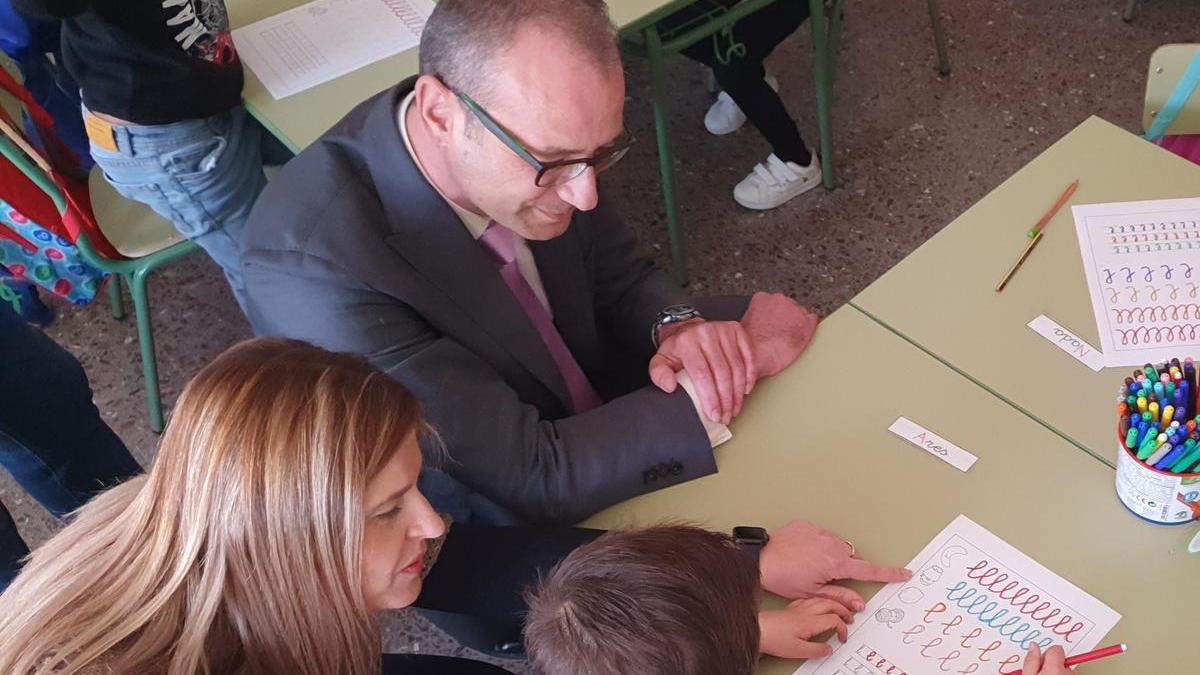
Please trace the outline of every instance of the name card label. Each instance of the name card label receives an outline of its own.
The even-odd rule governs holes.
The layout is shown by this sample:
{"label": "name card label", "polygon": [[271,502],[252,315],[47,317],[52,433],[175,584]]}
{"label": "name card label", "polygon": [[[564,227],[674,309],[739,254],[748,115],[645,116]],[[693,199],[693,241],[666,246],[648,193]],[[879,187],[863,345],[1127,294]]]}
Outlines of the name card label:
{"label": "name card label", "polygon": [[1054,344],[1060,349],[1068,354],[1094,371],[1099,372],[1104,366],[1104,358],[1101,352],[1045,315],[1040,315],[1028,324],[1028,326]]}
{"label": "name card label", "polygon": [[977,460],[976,456],[904,417],[899,417],[888,430],[963,472],[969,470]]}

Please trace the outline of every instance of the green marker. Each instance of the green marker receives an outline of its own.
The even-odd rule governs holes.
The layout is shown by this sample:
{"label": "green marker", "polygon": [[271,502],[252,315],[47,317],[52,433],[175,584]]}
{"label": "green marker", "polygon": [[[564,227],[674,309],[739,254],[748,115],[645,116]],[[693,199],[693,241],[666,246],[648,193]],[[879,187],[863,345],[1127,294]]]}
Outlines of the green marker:
{"label": "green marker", "polygon": [[1144,368],[1144,372],[1150,377],[1152,383],[1159,381],[1159,373],[1152,364],[1146,364]]}
{"label": "green marker", "polygon": [[1170,468],[1171,473],[1181,473],[1197,461],[1200,460],[1200,446],[1197,445],[1194,439],[1189,439],[1185,447],[1188,447],[1183,457]]}
{"label": "green marker", "polygon": [[1152,436],[1148,436],[1138,450],[1137,454],[1137,458],[1144,461],[1158,450],[1160,443],[1165,444],[1166,439],[1164,434],[1160,434],[1159,437]]}
{"label": "green marker", "polygon": [[1135,426],[1128,430],[1127,436],[1125,441],[1125,445],[1128,449],[1133,450],[1137,444],[1138,430]]}
{"label": "green marker", "polygon": [[1156,465],[1168,454],[1174,450],[1174,446],[1169,443],[1163,443],[1149,458],[1144,461],[1149,466],[1157,468]]}

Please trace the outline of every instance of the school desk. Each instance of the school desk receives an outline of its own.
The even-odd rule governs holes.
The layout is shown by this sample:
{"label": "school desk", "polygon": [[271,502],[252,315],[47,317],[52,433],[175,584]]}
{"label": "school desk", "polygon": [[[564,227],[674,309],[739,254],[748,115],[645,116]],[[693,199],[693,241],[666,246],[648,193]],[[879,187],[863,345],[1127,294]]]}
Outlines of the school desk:
{"label": "school desk", "polygon": [[[1200,601],[1200,558],[1184,551],[1195,528],[1149,525],[1127,513],[1114,494],[1112,469],[1074,448],[1032,420],[853,309],[845,306],[823,322],[811,347],[790,369],[756,387],[732,429],[734,438],[716,450],[720,473],[629,500],[589,519],[585,524],[609,529],[684,519],[725,531],[740,524],[776,528],[799,516],[826,526],[854,543],[863,559],[902,566],[959,514],[964,514],[1122,614],[1123,618],[1101,644],[1129,642],[1130,653],[1080,668],[1080,675],[1183,674],[1200,659],[1200,643],[1186,638],[1186,626]],[[965,474],[887,431],[898,416],[904,416],[979,457]],[[799,663],[764,658],[760,675],[788,675]],[[869,596],[880,584],[853,585]]]}
{"label": "school desk", "polygon": [[[1116,463],[1115,402],[1121,383],[1134,368],[1110,368],[1095,373],[1026,326],[1043,313],[1097,349],[1101,348],[1070,205],[1200,196],[1200,167],[1157,147],[1097,117],[1091,117],[1043,152],[853,299],[851,304],[1038,420],[1084,450],[1111,465]],[[1026,232],[1076,177],[1081,184],[1071,200],[1048,225],[1041,241],[1001,294],[995,287],[1027,242]]]}
{"label": "school desk", "polygon": [[[246,82],[243,95],[248,110],[273,134],[295,152],[310,144],[360,102],[418,72],[417,48],[413,48],[282,100],[275,100],[250,69],[246,68]],[[619,28],[629,26],[633,32],[642,32],[646,26],[696,0],[610,0],[609,4],[612,20]],[[305,4],[310,0],[226,0],[231,26],[236,29]]]}

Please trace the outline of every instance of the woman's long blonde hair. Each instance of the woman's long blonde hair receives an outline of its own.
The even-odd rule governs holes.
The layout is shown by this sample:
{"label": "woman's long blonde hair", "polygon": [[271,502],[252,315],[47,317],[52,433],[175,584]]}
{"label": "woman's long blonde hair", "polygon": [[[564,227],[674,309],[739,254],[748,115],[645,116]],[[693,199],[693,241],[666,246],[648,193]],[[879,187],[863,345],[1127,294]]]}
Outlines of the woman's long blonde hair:
{"label": "woman's long blonde hair", "polygon": [[153,470],[99,496],[78,512],[73,522],[34,553],[21,574],[0,599],[0,674],[89,672],[144,673],[241,673],[376,674],[380,666],[380,631],[361,591],[360,556],[364,518],[362,499],[368,481],[421,425],[419,405],[404,387],[355,356],[333,354],[297,341],[256,340],[236,345],[203,370],[186,386],[163,438]]}

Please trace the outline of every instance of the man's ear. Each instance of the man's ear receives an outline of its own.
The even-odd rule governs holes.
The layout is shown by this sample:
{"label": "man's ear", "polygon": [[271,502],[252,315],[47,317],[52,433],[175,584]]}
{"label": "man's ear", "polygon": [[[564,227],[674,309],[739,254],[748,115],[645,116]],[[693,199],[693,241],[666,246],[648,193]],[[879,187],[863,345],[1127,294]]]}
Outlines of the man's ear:
{"label": "man's ear", "polygon": [[418,114],[431,136],[442,146],[446,145],[456,126],[460,124],[463,111],[455,94],[438,78],[430,75],[421,75],[415,85],[414,105]]}

